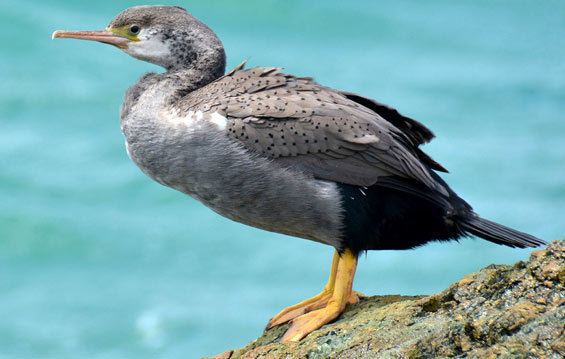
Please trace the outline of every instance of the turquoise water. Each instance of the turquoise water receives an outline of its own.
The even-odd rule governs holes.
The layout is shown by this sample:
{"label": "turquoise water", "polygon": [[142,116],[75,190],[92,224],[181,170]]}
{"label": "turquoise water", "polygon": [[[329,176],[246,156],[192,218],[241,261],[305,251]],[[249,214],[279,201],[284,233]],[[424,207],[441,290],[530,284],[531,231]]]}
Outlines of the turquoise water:
{"label": "turquoise water", "polygon": [[[144,71],[156,69],[101,44],[49,40],[53,29],[103,28],[117,12],[135,3],[130,1],[0,1],[0,358],[183,358],[214,354],[243,345],[260,334],[268,318],[284,307],[318,291],[326,278],[332,250],[322,245],[249,228],[222,218],[193,200],[149,180],[127,159],[117,116],[123,93]],[[251,65],[283,66],[291,73],[313,76],[326,85],[358,92],[390,104],[430,126],[439,137],[425,149],[450,170],[447,181],[484,216],[552,240],[565,235],[565,1],[488,0],[454,1],[254,1],[242,2],[220,1],[194,1],[181,3],[216,30],[226,45],[230,67],[248,58]],[[460,243],[435,244],[411,251],[372,252],[361,259],[355,287],[368,294],[423,294],[438,291],[465,274],[492,263],[509,263],[526,258],[531,250],[515,250],[476,240],[465,240]]]}

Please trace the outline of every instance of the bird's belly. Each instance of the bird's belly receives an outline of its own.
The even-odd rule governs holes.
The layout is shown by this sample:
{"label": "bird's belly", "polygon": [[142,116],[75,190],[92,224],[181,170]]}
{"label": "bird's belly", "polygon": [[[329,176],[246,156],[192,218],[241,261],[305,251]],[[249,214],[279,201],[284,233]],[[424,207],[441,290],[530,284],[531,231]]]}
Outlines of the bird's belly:
{"label": "bird's belly", "polygon": [[339,246],[341,236],[339,229],[338,216],[333,217],[321,211],[323,205],[316,210],[309,209],[316,200],[303,199],[299,201],[286,200],[275,193],[250,192],[249,195],[234,195],[230,192],[218,189],[202,194],[193,192],[191,195],[216,212],[232,220],[258,228],[270,231],[313,240],[335,246]]}
{"label": "bird's belly", "polygon": [[340,195],[335,183],[313,179],[301,173],[291,170],[250,152],[218,130],[213,126],[202,125],[198,131],[190,131],[180,134],[172,130],[141,141],[128,142],[129,153],[133,161],[148,175],[160,183],[190,195],[218,213],[233,220],[262,229],[309,239],[335,246],[340,246],[342,213]]}

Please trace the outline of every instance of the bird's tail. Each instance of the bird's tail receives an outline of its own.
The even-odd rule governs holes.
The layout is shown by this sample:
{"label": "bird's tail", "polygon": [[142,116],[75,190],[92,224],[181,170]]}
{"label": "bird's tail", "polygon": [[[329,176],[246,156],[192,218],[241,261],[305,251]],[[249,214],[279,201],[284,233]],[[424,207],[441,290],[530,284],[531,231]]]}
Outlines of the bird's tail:
{"label": "bird's tail", "polygon": [[528,234],[482,218],[477,215],[473,214],[458,222],[461,229],[465,232],[482,238],[495,243],[512,247],[524,248],[541,246],[546,244],[546,242],[538,238]]}

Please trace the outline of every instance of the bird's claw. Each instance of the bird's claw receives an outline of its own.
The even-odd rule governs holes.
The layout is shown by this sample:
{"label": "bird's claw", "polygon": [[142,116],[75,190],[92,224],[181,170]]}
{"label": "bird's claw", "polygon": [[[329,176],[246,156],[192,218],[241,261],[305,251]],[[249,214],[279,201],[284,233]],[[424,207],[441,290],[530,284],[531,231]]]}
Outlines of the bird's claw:
{"label": "bird's claw", "polygon": [[345,309],[345,305],[339,305],[334,302],[329,302],[327,306],[321,309],[315,310],[303,315],[297,317],[292,320],[291,325],[282,338],[282,342],[295,342],[299,341],[312,332],[318,329],[324,325],[336,319]]}

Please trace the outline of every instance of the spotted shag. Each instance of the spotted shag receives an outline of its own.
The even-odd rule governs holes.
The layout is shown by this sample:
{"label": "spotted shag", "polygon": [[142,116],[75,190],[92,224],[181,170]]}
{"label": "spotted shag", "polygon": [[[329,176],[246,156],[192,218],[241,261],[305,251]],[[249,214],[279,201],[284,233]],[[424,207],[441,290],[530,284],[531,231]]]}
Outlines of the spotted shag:
{"label": "spotted shag", "polygon": [[320,294],[283,310],[269,321],[268,328],[292,321],[283,341],[297,341],[339,316],[348,304],[358,301],[358,295],[352,289],[358,254],[370,250],[410,249],[432,241],[456,240],[466,236],[476,236],[498,244],[521,248],[543,245],[543,240],[479,217],[437,174],[446,170],[419,148],[435,136],[422,124],[377,101],[349,92],[332,89],[319,84],[309,77],[294,76],[274,67],[258,67],[246,69],[242,64],[225,74],[226,57],[223,45],[213,31],[182,8],[170,6],[138,6],[127,9],[114,18],[104,31],[56,31],[52,37],[92,40],[114,45],[135,58],[162,66],[166,72],[146,74],[127,91],[121,112],[121,125],[130,157],[144,173],[160,183],[192,196],[223,216],[251,226],[319,242],[336,248],[328,282]]}

